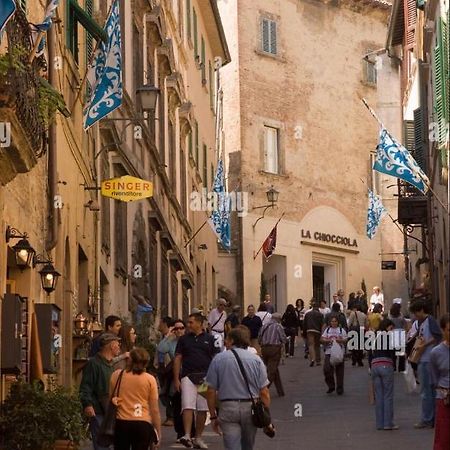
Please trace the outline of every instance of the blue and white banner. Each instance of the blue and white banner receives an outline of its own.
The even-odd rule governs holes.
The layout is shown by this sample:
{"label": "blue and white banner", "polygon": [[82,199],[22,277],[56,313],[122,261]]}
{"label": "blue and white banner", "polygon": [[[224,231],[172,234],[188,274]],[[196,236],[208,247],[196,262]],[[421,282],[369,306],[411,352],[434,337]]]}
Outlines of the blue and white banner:
{"label": "blue and white banner", "polygon": [[123,88],[122,83],[122,62],[120,21],[119,0],[115,0],[111,8],[111,10],[106,22],[105,28],[108,38],[107,42],[99,42],[91,64],[88,70],[87,78],[92,88],[91,97],[86,106],[84,113],[84,129],[86,130],[122,105]]}
{"label": "blue and white banner", "polygon": [[377,148],[377,154],[373,169],[380,172],[399,178],[409,183],[424,193],[428,192],[429,180],[407,149],[393,138],[386,129],[382,128],[380,132],[380,139]]}
{"label": "blue and white banner", "polygon": [[14,0],[0,0],[0,33],[2,32],[8,21],[12,16],[16,10],[16,5]]}
{"label": "blue and white banner", "polygon": [[[52,24],[52,20],[56,13],[56,10],[59,4],[60,0],[50,0],[46,9],[45,17],[42,23],[38,24],[32,24],[30,25],[32,29],[33,35],[33,41],[34,43],[40,33],[45,33],[50,29]],[[37,49],[36,56],[40,56],[43,52],[45,47],[46,42],[45,38],[42,38]]]}
{"label": "blue and white banner", "polygon": [[374,191],[369,190],[369,197],[367,219],[367,226],[366,224],[367,235],[369,239],[373,239],[375,235],[380,223],[383,216],[387,211],[383,205],[380,197],[372,192]]}
{"label": "blue and white banner", "polygon": [[230,208],[231,200],[226,190],[224,168],[222,159],[219,159],[212,189],[217,195],[218,201],[217,208],[212,212],[208,221],[221,243],[225,250],[230,250],[231,244],[230,219]]}

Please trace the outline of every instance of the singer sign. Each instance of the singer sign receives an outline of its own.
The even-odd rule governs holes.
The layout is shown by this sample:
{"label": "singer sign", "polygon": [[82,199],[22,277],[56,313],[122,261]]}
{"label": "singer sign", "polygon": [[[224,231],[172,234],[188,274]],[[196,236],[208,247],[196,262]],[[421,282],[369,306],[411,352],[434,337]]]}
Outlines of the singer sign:
{"label": "singer sign", "polygon": [[152,197],[153,193],[153,186],[152,182],[126,175],[119,178],[104,180],[101,186],[101,193],[103,196],[126,202],[140,200],[147,198]]}

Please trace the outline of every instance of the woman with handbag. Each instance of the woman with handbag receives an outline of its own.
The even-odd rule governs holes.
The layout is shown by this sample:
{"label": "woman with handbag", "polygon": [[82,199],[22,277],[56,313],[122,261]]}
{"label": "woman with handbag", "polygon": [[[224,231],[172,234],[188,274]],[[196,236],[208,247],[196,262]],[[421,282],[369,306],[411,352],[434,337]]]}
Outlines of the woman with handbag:
{"label": "woman with handbag", "polygon": [[[361,310],[361,305],[356,302],[352,302],[351,312],[348,319],[348,326],[350,331],[358,332],[358,337],[360,333],[364,333],[367,326],[367,317]],[[352,362],[352,366],[356,366],[357,363],[359,367],[364,367],[363,361],[364,351],[362,348],[360,348],[351,350]]]}
{"label": "woman with handbag", "polygon": [[294,356],[294,350],[295,338],[298,334],[299,320],[294,307],[292,304],[288,304],[285,313],[283,314],[281,323],[284,328],[286,335],[288,339],[285,345],[286,358]]}
{"label": "woman with handbag", "polygon": [[436,390],[436,411],[435,426],[434,445],[433,450],[448,450],[450,447],[450,314],[446,314],[440,319],[440,324],[443,334],[443,341],[431,351],[430,361],[433,383]]}
{"label": "woman with handbag", "polygon": [[[153,443],[153,448],[158,447],[161,434],[161,421],[158,400],[158,389],[156,379],[145,371],[149,361],[149,353],[144,348],[135,348],[130,353],[130,361],[127,369],[115,371],[112,376],[110,385],[111,401],[117,408],[114,438],[114,450],[147,450]],[[119,376],[121,379],[118,384]]]}
{"label": "woman with handbag", "polygon": [[[342,395],[344,391],[344,350],[347,339],[347,332],[341,327],[339,325],[338,317],[332,316],[330,320],[330,325],[324,331],[321,338],[321,342],[325,345],[325,351],[324,374],[326,383],[328,386],[327,394],[330,394],[336,390],[338,395]],[[333,343],[337,343],[341,350],[341,361],[332,362],[331,358]]]}

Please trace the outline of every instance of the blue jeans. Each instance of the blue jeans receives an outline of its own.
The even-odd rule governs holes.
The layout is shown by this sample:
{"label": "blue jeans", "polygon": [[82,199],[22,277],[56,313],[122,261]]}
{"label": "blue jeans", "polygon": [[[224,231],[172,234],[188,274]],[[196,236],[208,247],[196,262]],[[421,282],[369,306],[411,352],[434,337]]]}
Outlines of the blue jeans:
{"label": "blue jeans", "polygon": [[96,416],[90,418],[90,428],[94,450],[110,450],[110,447],[103,447],[99,446],[96,442],[96,438],[98,434],[103,418],[104,417],[100,415],[96,415]]}
{"label": "blue jeans", "polygon": [[371,374],[373,382],[375,395],[376,427],[378,429],[389,428],[394,425],[393,420],[394,412],[393,414],[394,392],[394,370],[393,366],[385,365],[375,365],[371,370]]}
{"label": "blue jeans", "polygon": [[434,425],[435,413],[435,390],[432,386],[431,374],[430,369],[430,362],[419,362],[418,367],[418,374],[420,386],[420,392],[422,401],[421,410],[421,422],[427,424]]}
{"label": "blue jeans", "polygon": [[238,402],[230,401],[221,403],[219,411],[219,418],[220,426],[223,432],[224,446],[225,450],[253,450],[257,429],[253,424],[251,414],[251,402]]}

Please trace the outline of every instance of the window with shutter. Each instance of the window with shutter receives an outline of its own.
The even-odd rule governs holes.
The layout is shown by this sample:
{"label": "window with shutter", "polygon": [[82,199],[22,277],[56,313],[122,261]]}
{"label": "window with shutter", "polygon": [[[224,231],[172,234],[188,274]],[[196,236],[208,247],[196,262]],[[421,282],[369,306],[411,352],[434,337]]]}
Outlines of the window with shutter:
{"label": "window with shutter", "polygon": [[197,16],[195,8],[193,8],[193,23],[194,43],[194,57],[197,58],[198,54],[198,29]]}
{"label": "window with shutter", "polygon": [[422,108],[417,108],[414,112],[414,151],[413,156],[418,164],[425,173],[427,171],[426,156],[425,128],[424,115]]}
{"label": "window with shutter", "polygon": [[264,171],[275,174],[279,173],[279,130],[276,128],[268,126],[264,126]]}
{"label": "window with shutter", "polygon": [[203,186],[207,188],[208,186],[208,160],[207,149],[207,145],[203,144]]}
{"label": "window with shutter", "polygon": [[186,24],[187,38],[191,40],[192,34],[191,21],[191,0],[186,0]]}
{"label": "window with shutter", "polygon": [[208,65],[209,85],[210,106],[210,107],[213,112],[214,112],[214,84],[215,86],[214,73],[212,67],[211,61],[210,60]]}
{"label": "window with shutter", "polygon": [[442,17],[437,22],[436,38],[433,59],[434,59],[433,76],[434,100],[434,120],[437,125],[438,134],[437,138],[438,146],[441,150],[442,162],[446,166],[446,156],[445,147],[449,117],[449,99],[447,98],[448,78],[448,26]]}
{"label": "window with shutter", "polygon": [[404,23],[405,29],[403,53],[403,89],[405,89],[410,78],[412,66],[412,52],[414,48],[415,44],[415,32],[417,20],[417,11],[416,0],[404,0]]}
{"label": "window with shutter", "polygon": [[277,54],[277,25],[276,21],[265,18],[262,18],[261,23],[261,41],[262,51],[268,53],[275,55]]}
{"label": "window with shutter", "polygon": [[197,169],[198,169],[199,165],[199,128],[198,123],[199,122],[195,121],[195,161]]}
{"label": "window with shutter", "polygon": [[202,84],[205,85],[207,81],[206,78],[206,55],[205,42],[203,36],[201,36],[201,68]]}

